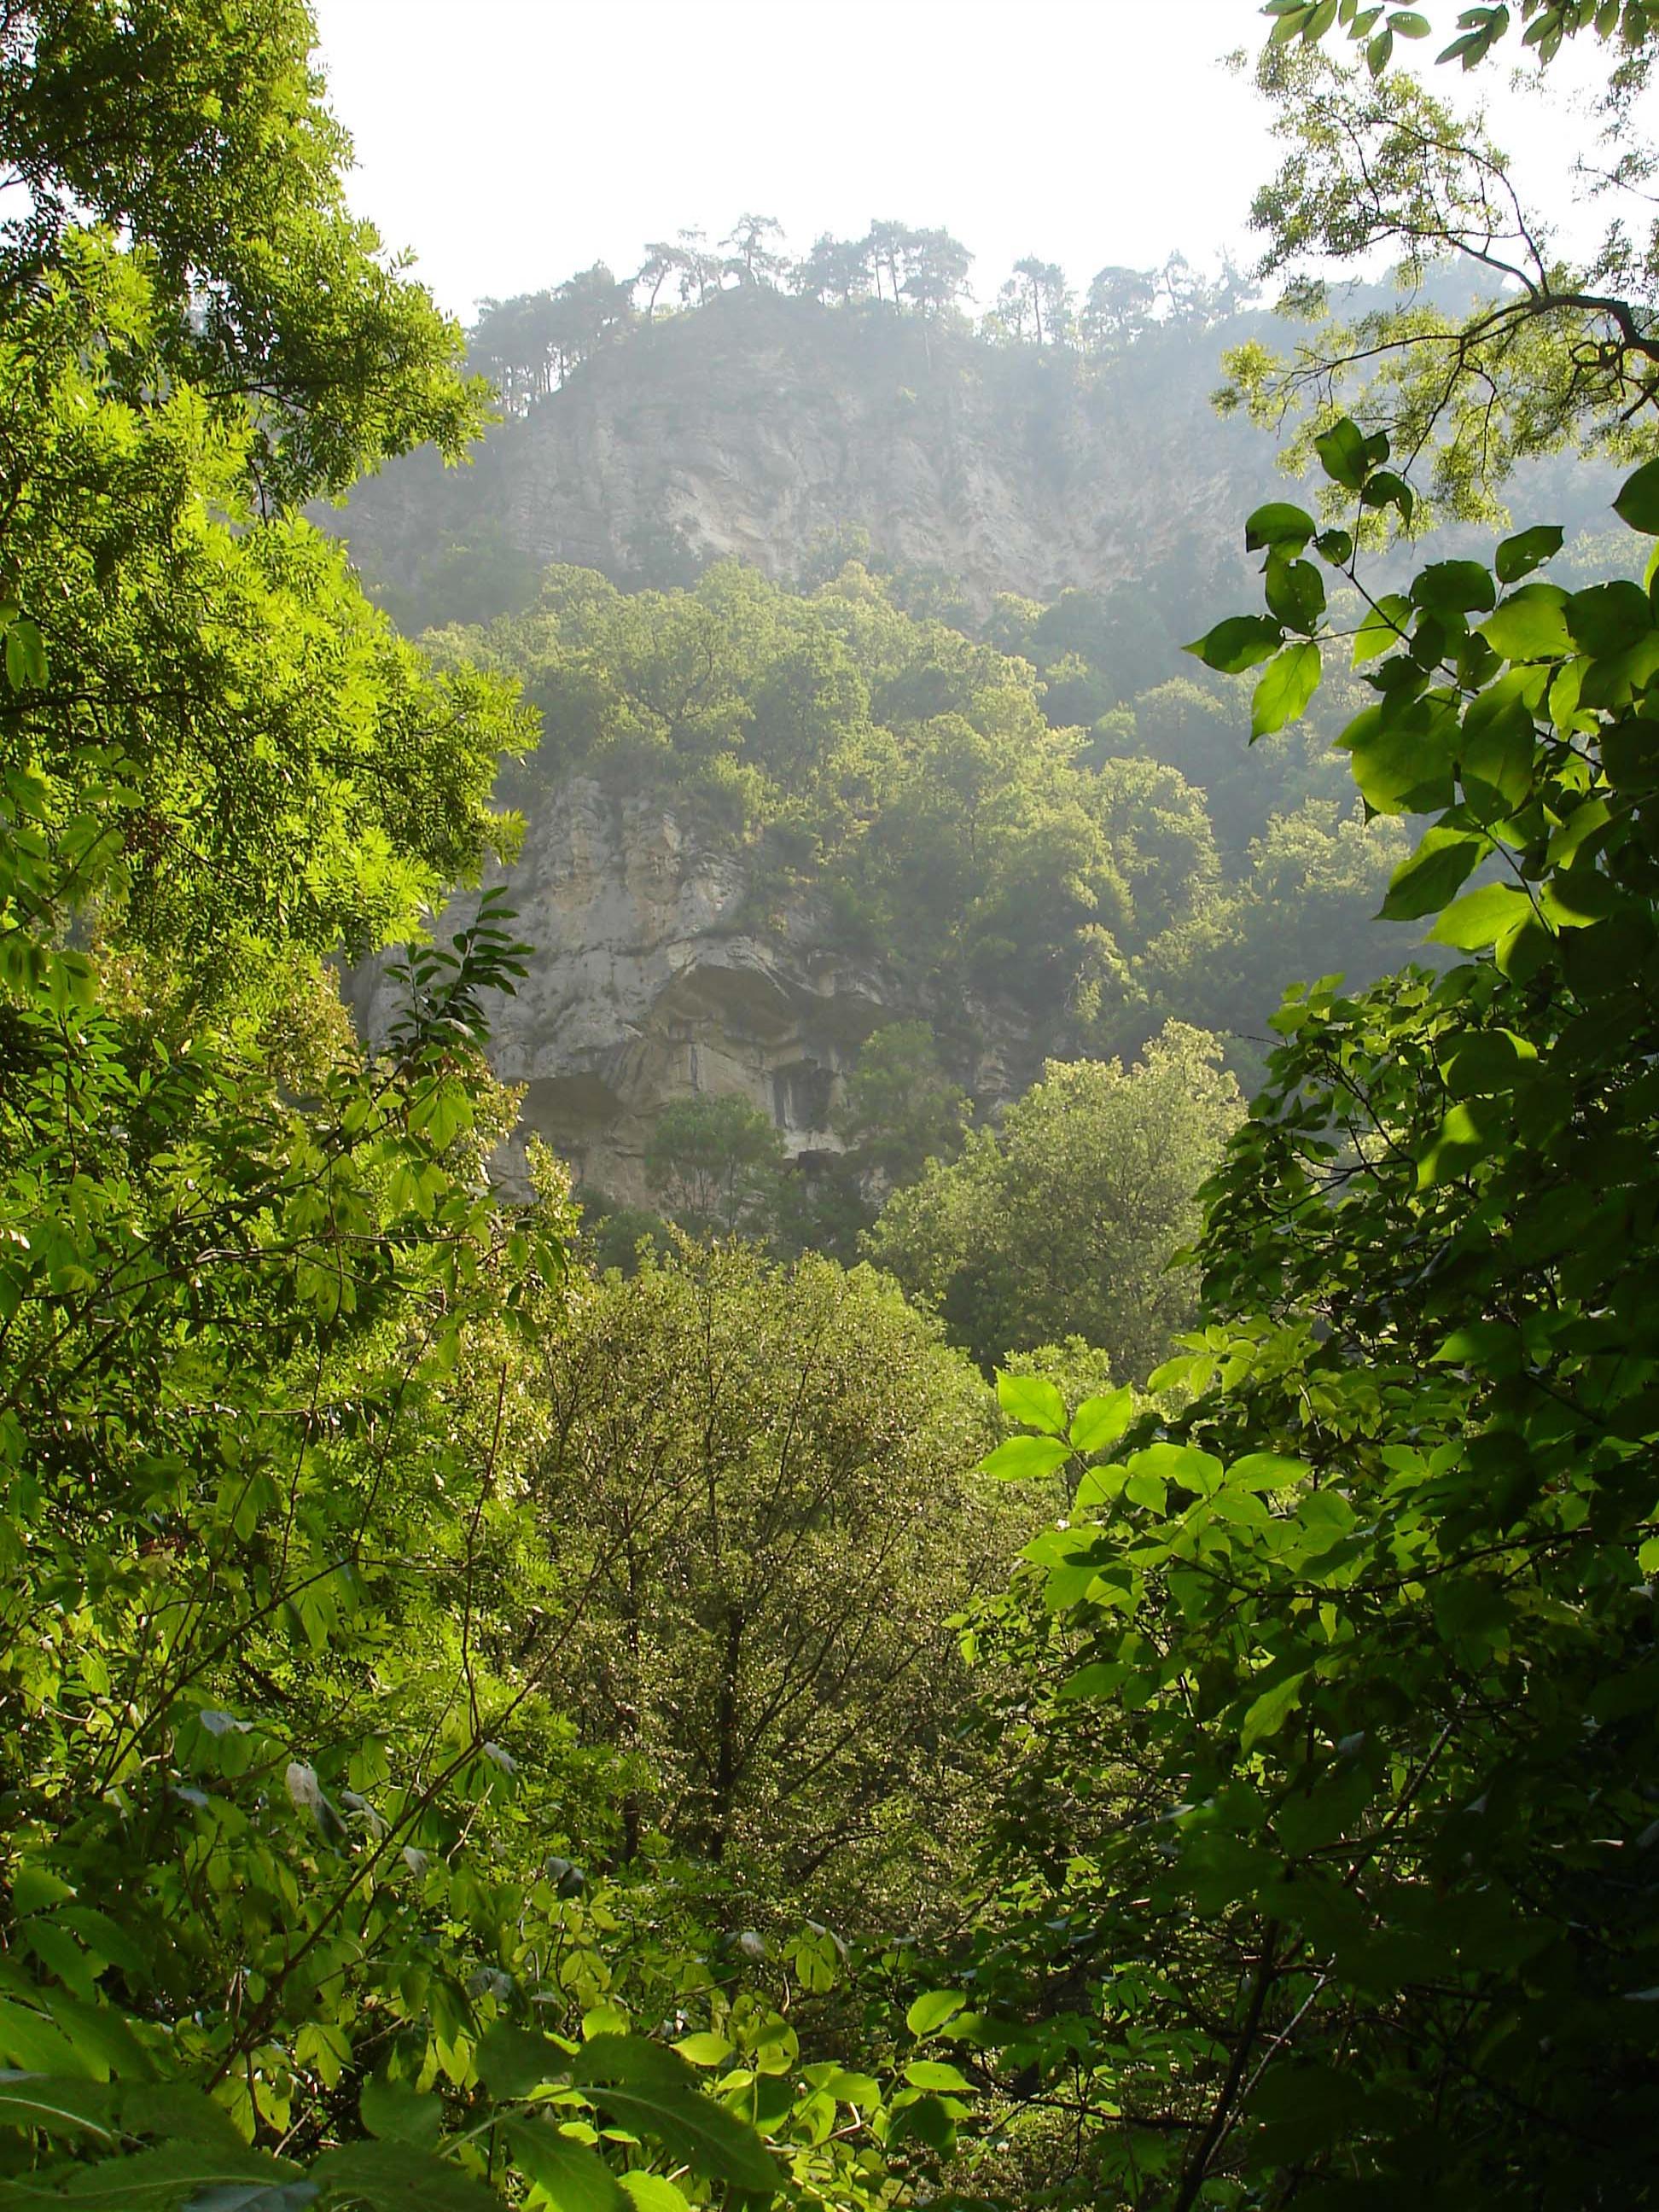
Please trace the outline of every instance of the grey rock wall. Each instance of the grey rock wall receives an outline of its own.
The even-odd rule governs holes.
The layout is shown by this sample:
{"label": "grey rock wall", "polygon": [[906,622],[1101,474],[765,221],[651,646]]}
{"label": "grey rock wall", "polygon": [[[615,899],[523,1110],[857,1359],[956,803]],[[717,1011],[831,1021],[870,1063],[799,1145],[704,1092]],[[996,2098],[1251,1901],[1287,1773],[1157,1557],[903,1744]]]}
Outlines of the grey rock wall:
{"label": "grey rock wall", "polygon": [[[793,1159],[838,1149],[830,1123],[842,1081],[870,1033],[888,1022],[919,1016],[936,1018],[956,1039],[958,1079],[989,1105],[1014,1094],[1032,1078],[1034,1048],[1014,1009],[982,1000],[932,1007],[892,969],[836,946],[829,914],[808,888],[762,915],[751,894],[751,857],[650,798],[616,796],[591,778],[567,781],[536,813],[508,882],[520,933],[537,950],[518,994],[493,1006],[491,1060],[501,1079],[524,1088],[519,1129],[494,1167],[507,1188],[524,1188],[526,1141],[539,1135],[573,1165],[578,1182],[628,1204],[650,1204],[642,1158],[657,1115],[669,1100],[690,1094],[739,1095],[773,1119]],[[351,995],[368,1031],[383,1030],[391,1012],[387,985],[372,972],[354,978]],[[440,928],[459,927],[468,906],[459,899]]]}

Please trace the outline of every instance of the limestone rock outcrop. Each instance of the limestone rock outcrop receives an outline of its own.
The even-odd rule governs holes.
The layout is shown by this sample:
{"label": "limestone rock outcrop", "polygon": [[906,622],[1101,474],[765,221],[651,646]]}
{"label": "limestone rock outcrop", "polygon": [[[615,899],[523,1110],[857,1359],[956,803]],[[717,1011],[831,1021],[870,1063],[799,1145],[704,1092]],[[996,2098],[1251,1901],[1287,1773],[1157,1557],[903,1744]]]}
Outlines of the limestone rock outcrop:
{"label": "limestone rock outcrop", "polygon": [[394,463],[355,491],[347,510],[319,518],[345,532],[368,577],[405,623],[489,614],[487,576],[518,564],[521,586],[549,562],[596,568],[623,585],[684,581],[712,560],[735,556],[787,581],[825,538],[861,531],[881,560],[951,575],[980,615],[1002,591],[1048,601],[1069,586],[1113,587],[1170,566],[1196,586],[1216,547],[1233,542],[1237,516],[1274,483],[1270,441],[1244,422],[1218,421],[1210,404],[1217,342],[1200,333],[1155,331],[1122,371],[1089,378],[1069,356],[1038,349],[998,348],[913,316],[847,311],[748,288],[632,333],[576,370],[564,386],[487,436],[467,469],[445,471],[428,452]]}
{"label": "limestone rock outcrop", "polygon": [[[573,778],[534,817],[508,883],[520,933],[537,950],[518,994],[491,1007],[491,1060],[501,1079],[524,1089],[519,1128],[495,1164],[495,1177],[511,1190],[525,1187],[525,1145],[539,1135],[570,1164],[579,1183],[625,1204],[652,1204],[642,1159],[657,1114],[670,1099],[690,1094],[739,1095],[769,1115],[795,1160],[838,1149],[830,1123],[840,1084],[867,1036],[885,1022],[937,1016],[954,1042],[957,1079],[987,1102],[1012,1097],[1033,1077],[1032,1043],[1013,1008],[982,1001],[931,1008],[908,979],[838,945],[830,911],[807,888],[781,902],[757,899],[753,856],[648,796],[618,796],[592,778]],[[378,974],[359,974],[350,993],[369,1033],[386,1028],[391,994]],[[459,927],[470,910],[465,896],[453,902],[440,929]]]}

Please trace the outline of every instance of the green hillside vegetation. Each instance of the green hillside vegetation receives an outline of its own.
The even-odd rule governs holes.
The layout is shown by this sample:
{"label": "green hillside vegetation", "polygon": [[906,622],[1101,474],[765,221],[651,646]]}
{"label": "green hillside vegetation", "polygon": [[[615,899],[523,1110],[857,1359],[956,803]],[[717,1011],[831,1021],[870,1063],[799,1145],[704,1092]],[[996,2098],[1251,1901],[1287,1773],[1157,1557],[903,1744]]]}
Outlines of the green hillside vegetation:
{"label": "green hillside vegetation", "polygon": [[[1599,56],[1624,177],[1659,28],[1643,0],[1537,0],[1451,13],[1272,0],[1260,73],[1288,147],[1257,208],[1269,264],[1294,283],[1372,253],[1478,252],[1516,276],[1497,315],[1401,303],[1358,342],[1385,373],[1332,394],[1313,362],[1249,365],[1256,404],[1303,392],[1322,491],[1239,516],[1260,590],[1211,609],[1187,678],[1116,686],[1087,607],[1002,608],[971,637],[925,601],[940,585],[845,562],[798,592],[728,567],[653,597],[562,568],[519,614],[411,644],[301,510],[422,440],[457,453],[485,421],[460,336],[349,212],[301,0],[18,0],[0,25],[0,2212],[662,2212],[1118,2206],[1141,2212],[1653,2206],[1659,1974],[1659,555],[1654,404],[1659,264],[1621,228],[1586,268],[1541,258],[1492,151],[1394,51],[1437,29],[1444,70]],[[761,899],[814,882],[882,956],[970,991],[1022,995],[1074,1048],[994,1126],[974,1127],[943,1031],[907,1018],[878,1032],[845,1089],[839,1134],[885,1205],[864,1266],[793,1251],[763,1140],[699,1103],[659,1133],[652,1176],[702,1240],[665,1231],[630,1275],[593,1268],[561,1164],[532,1147],[532,1195],[510,1204],[487,1173],[518,1102],[489,1073],[489,1018],[534,959],[490,874],[576,771],[665,794],[755,857]],[[1498,465],[1586,438],[1623,455],[1605,568],[1563,563],[1563,517],[1375,559],[1368,542],[1413,518],[1415,471],[1476,501],[1481,416]],[[1426,932],[1442,963],[1342,983],[1325,955],[1381,850],[1385,915]],[[1247,1111],[1214,1037],[1279,957],[1297,962]],[[933,324],[956,266],[937,233],[872,247],[872,279]],[[346,1019],[339,963],[383,951],[396,1011],[371,1044]],[[1028,273],[1010,349],[1059,350],[1055,295]],[[720,248],[758,290],[775,245],[757,217]],[[851,283],[848,249],[820,241],[824,289]],[[460,885],[465,926],[427,926]]]}
{"label": "green hillside vegetation", "polygon": [[726,563],[686,591],[623,592],[590,570],[550,569],[531,609],[485,628],[432,631],[422,641],[441,668],[513,677],[542,715],[543,744],[503,788],[527,812],[556,804],[561,779],[576,773],[680,805],[758,854],[757,904],[806,885],[825,896],[839,940],[893,962],[945,1000],[975,991],[1016,998],[1056,1051],[1134,1051],[1172,1015],[1234,1033],[1261,1031],[1285,971],[1377,973],[1393,939],[1370,924],[1404,843],[1389,823],[1367,835],[1327,743],[1303,730],[1263,740],[1248,795],[1231,759],[1244,703],[1223,680],[1174,678],[1120,708],[1091,653],[1111,649],[1086,594],[1046,611],[1010,602],[998,614],[999,647],[903,611],[902,586],[852,562],[805,595]]}

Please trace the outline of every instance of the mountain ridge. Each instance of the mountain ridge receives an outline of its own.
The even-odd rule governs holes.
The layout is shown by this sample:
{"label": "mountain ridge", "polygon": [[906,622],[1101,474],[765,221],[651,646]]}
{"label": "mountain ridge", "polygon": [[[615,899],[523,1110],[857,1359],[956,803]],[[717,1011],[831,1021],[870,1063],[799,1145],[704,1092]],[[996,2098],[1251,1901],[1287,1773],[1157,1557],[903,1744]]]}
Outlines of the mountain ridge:
{"label": "mountain ridge", "polygon": [[[467,469],[446,471],[427,453],[392,463],[325,522],[348,537],[365,574],[406,628],[500,612],[550,562],[593,568],[625,586],[685,582],[711,561],[736,556],[785,581],[837,539],[863,541],[884,564],[951,578],[978,619],[1002,592],[1049,601],[1064,591],[1153,585],[1178,571],[1183,603],[1225,572],[1236,517],[1276,482],[1272,440],[1244,420],[1221,420],[1210,404],[1221,339],[1214,328],[1152,324],[1113,362],[1087,364],[1063,348],[996,344],[939,321],[870,302],[836,307],[752,286],[714,295],[704,307],[635,325],[483,441]],[[464,548],[466,589],[500,602],[455,606]],[[1231,318],[1228,341],[1265,319]]]}

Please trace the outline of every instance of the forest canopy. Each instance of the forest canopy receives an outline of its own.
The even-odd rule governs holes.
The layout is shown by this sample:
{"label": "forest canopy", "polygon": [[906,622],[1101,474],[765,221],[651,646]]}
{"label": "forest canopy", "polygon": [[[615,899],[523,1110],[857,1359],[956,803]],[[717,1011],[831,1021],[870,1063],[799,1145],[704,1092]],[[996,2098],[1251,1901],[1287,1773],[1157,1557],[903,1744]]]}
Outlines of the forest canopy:
{"label": "forest canopy", "polygon": [[690,591],[623,592],[589,569],[550,568],[528,611],[487,627],[428,632],[422,641],[442,669],[514,678],[542,716],[544,741],[526,771],[506,787],[526,810],[545,808],[570,775],[593,775],[609,791],[676,806],[757,853],[751,900],[761,910],[804,883],[828,902],[836,938],[892,959],[942,1006],[981,992],[1018,1001],[1057,1049],[1133,1052],[1171,1015],[1231,1032],[1260,1030],[1287,967],[1374,973],[1387,954],[1369,918],[1402,850],[1388,826],[1364,837],[1337,764],[1316,742],[1291,735],[1259,748],[1255,787],[1246,791],[1226,757],[1237,712],[1224,685],[1178,678],[1119,705],[1110,683],[1111,631],[1085,593],[1051,611],[1006,605],[994,625],[1001,650],[934,617],[905,611],[905,579],[884,580],[854,560],[809,593],[790,592],[732,562],[712,569]]}
{"label": "forest canopy", "polygon": [[[1421,519],[1417,478],[1473,509],[1511,458],[1580,435],[1624,452],[1608,528],[1659,546],[1649,260],[1622,235],[1581,270],[1551,262],[1490,322],[1444,326],[1407,301],[1367,335],[1384,368],[1356,392],[1341,330],[1270,393],[1302,401],[1318,489],[1238,518],[1256,585],[1192,641],[1190,672],[1114,690],[1087,601],[1000,605],[973,634],[857,560],[794,592],[732,566],[652,595],[558,567],[520,616],[407,641],[301,507],[424,438],[457,452],[484,421],[458,332],[355,217],[298,0],[23,0],[1,10],[0,500],[0,2204],[204,2212],[676,2212],[713,2205],[1281,2207],[1651,2205],[1656,2121],[1659,1137],[1659,559],[1570,571],[1553,514],[1457,546],[1384,544]],[[684,1115],[657,1156],[699,1229],[592,1270],[562,1164],[533,1145],[516,1200],[489,1174],[520,1103],[489,1068],[489,1016],[536,972],[495,870],[574,775],[709,820],[791,896],[810,874],[890,957],[1048,1008],[1080,1050],[981,1127],[926,1024],[878,1029],[840,1101],[838,1137],[887,1199],[866,1267],[757,1248],[750,1210],[776,1158],[743,1117]],[[1636,109],[1659,39],[1644,0],[1531,0],[1462,13],[1270,0],[1261,70],[1291,152],[1259,205],[1270,269],[1478,243],[1493,157],[1395,57],[1436,32],[1441,71],[1599,55],[1623,183],[1646,177]],[[1264,976],[1282,947],[1292,971],[1249,1110],[1169,978]],[[1442,961],[1341,980],[1303,950],[1383,852],[1385,916],[1425,929]],[[875,225],[849,281],[943,315],[951,240]],[[760,289],[781,275],[775,226],[746,216],[709,283]],[[368,1039],[346,1018],[339,963],[379,951],[391,1012]],[[1007,304],[1021,343],[1060,344],[1057,299],[1035,265]],[[1463,433],[1496,383],[1501,429],[1479,469]]]}

